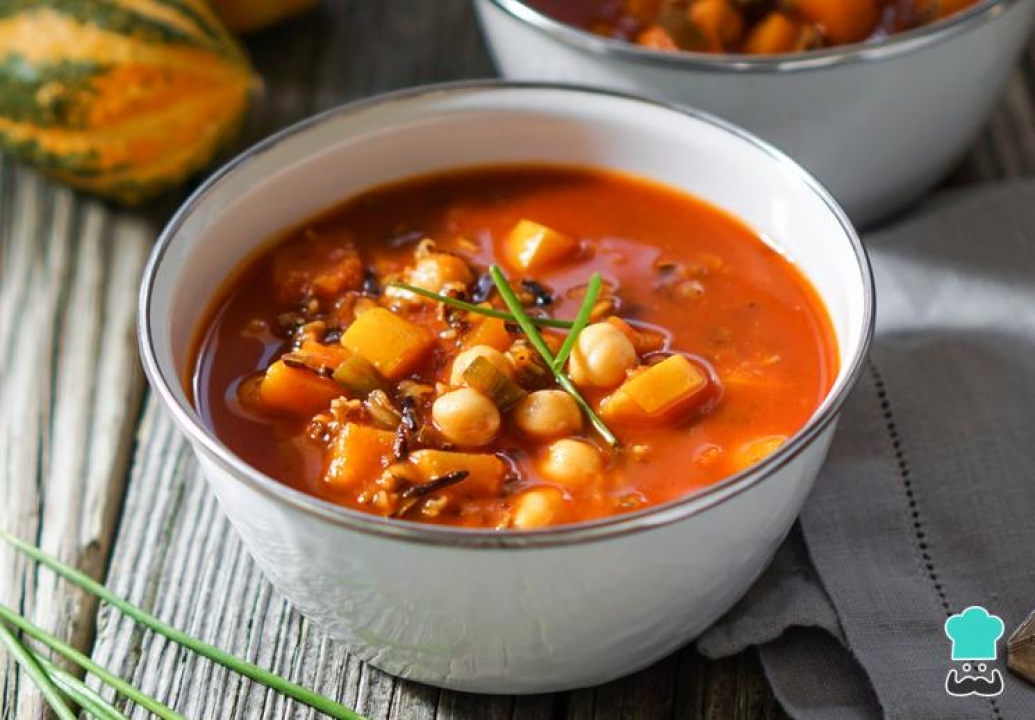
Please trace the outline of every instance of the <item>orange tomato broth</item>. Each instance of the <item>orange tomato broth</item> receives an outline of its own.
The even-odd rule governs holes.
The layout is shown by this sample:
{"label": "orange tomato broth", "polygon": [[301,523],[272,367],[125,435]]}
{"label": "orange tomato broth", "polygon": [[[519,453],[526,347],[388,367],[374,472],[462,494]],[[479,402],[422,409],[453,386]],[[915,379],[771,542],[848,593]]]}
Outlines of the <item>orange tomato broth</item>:
{"label": "orange tomato broth", "polygon": [[776,54],[800,52],[860,42],[878,42],[890,36],[941,20],[977,4],[983,0],[528,0],[529,5],[562,22],[608,37],[659,50],[721,53]]}
{"label": "orange tomato broth", "polygon": [[[714,397],[677,426],[634,423],[613,427],[623,450],[610,453],[585,421],[580,434],[605,452],[606,471],[589,487],[560,487],[564,507],[548,524],[561,524],[605,517],[669,501],[708,486],[754,463],[804,426],[829,391],[839,367],[834,331],[822,301],[798,268],[735,217],[701,200],[655,182],[607,171],[558,166],[532,165],[483,167],[420,177],[366,191],[279,237],[246,262],[220,290],[198,334],[191,384],[195,403],[205,423],[234,452],[262,472],[294,488],[341,505],[376,513],[367,496],[337,490],[325,481],[329,459],[326,438],[311,438],[310,411],[293,416],[265,411],[249,389],[272,361],[291,347],[291,340],[278,329],[278,317],[296,307],[280,302],[274,283],[274,264],[291,261],[307,238],[357,248],[364,263],[383,274],[410,264],[416,240],[432,237],[440,250],[458,251],[482,269],[493,261],[502,265],[515,288],[527,276],[550,288],[557,303],[548,308],[551,317],[571,319],[581,300],[564,294],[584,284],[594,270],[617,287],[621,318],[665,332],[667,350],[685,353],[717,380]],[[447,505],[438,516],[407,519],[472,527],[506,528],[516,495],[550,483],[538,469],[543,446],[522,436],[505,418],[501,436],[481,451],[503,456],[512,472],[498,493],[488,496],[464,490],[464,482],[435,494]],[[580,239],[579,255],[529,275],[509,264],[500,250],[508,231],[525,217]],[[443,342],[413,375],[440,382],[447,378],[455,341]],[[428,303],[414,317],[432,324],[436,303]],[[585,392],[598,409],[604,392]]]}

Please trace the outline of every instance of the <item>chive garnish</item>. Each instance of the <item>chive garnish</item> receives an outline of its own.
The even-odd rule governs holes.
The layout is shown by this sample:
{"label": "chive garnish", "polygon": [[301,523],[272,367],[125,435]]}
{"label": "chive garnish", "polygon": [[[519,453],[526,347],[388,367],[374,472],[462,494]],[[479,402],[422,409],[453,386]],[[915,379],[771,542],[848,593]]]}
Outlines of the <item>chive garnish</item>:
{"label": "chive garnish", "polygon": [[558,384],[570,394],[586,415],[596,430],[611,447],[616,446],[619,441],[579,392],[563,369],[556,367],[556,359],[525,311],[502,271],[497,265],[491,265],[489,271],[500,295],[531,344],[542,357],[552,372]]}
{"label": "chive garnish", "polygon": [[[86,574],[64,564],[30,544],[0,529],[0,538],[37,562],[72,583],[116,608],[134,621],[173,642],[299,702],[316,709],[338,720],[366,720],[361,715],[331,699],[318,694],[262,668],[179,631],[118,596]],[[142,693],[94,662],[88,657],[37,627],[4,606],[0,605],[0,619],[8,625],[16,627],[93,674],[121,694],[166,720],[183,720],[183,716]]]}
{"label": "chive garnish", "polygon": [[120,678],[96,663],[86,655],[23,618],[6,606],[0,604],[0,620],[17,628],[27,635],[38,641],[95,676],[125,697],[156,715],[163,720],[186,720],[186,718],[165,705],[141,692]]}
{"label": "chive garnish", "polygon": [[9,651],[14,659],[39,689],[48,705],[60,720],[76,720],[77,717],[65,701],[51,677],[41,665],[37,657],[25,647],[19,641],[6,625],[0,623],[0,641]]}
{"label": "chive garnish", "polygon": [[571,329],[556,356],[552,366],[555,371],[562,371],[565,363],[573,349],[580,333],[587,325],[592,311],[602,287],[602,278],[599,273],[594,272],[589,280],[582,304]]}
{"label": "chive garnish", "polygon": [[51,677],[55,685],[83,710],[89,715],[100,720],[127,720],[126,716],[109,704],[98,694],[81,680],[42,656],[36,656],[37,660],[41,666]]}
{"label": "chive garnish", "polygon": [[[412,285],[400,282],[391,282],[390,286],[409,291],[420,296],[437,301],[443,304],[465,310],[469,312],[510,322],[516,322],[515,316],[509,313],[492,308],[485,307],[447,296]],[[573,326],[573,322],[559,319],[531,316],[525,315],[535,326],[568,329]]]}

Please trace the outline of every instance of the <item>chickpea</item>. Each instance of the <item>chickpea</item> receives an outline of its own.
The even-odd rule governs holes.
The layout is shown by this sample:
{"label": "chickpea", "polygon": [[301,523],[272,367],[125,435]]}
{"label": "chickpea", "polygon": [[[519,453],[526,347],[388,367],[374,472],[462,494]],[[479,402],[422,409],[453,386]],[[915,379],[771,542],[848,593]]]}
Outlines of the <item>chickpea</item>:
{"label": "chickpea", "polygon": [[540,469],[547,478],[564,486],[573,488],[583,486],[596,480],[603,471],[603,460],[597,449],[588,442],[572,439],[562,439],[554,442],[549,446],[546,457]]}
{"label": "chickpea", "polygon": [[510,379],[514,378],[514,366],[509,357],[493,347],[486,345],[477,345],[458,354],[454,359],[450,376],[450,384],[454,387],[460,387],[466,384],[463,375],[471,363],[478,357],[483,357]]}
{"label": "chickpea", "polygon": [[565,500],[563,494],[558,488],[550,487],[537,487],[524,492],[516,498],[511,523],[513,527],[521,529],[534,529],[554,524],[559,520],[564,508]]}
{"label": "chickpea", "polygon": [[407,274],[407,282],[418,287],[435,292],[441,292],[447,285],[455,283],[465,285],[473,281],[473,274],[464,260],[459,257],[445,253],[430,252],[417,258],[414,266]]}
{"label": "chickpea", "polygon": [[500,428],[501,420],[499,411],[489,398],[471,388],[462,388],[445,393],[437,398],[432,407],[432,416],[435,423],[448,440],[462,446],[477,447],[491,442],[496,436]]}
{"label": "chickpea", "polygon": [[528,395],[515,405],[513,419],[518,428],[528,436],[539,439],[547,439],[564,435],[570,435],[578,431],[582,425],[582,417],[580,409],[572,397],[566,392],[558,390],[539,390]]}
{"label": "chickpea", "polygon": [[635,367],[638,361],[634,346],[627,336],[614,326],[605,321],[587,326],[580,334],[569,359],[569,372],[574,383],[581,387],[614,388],[621,384],[625,378],[627,371]]}

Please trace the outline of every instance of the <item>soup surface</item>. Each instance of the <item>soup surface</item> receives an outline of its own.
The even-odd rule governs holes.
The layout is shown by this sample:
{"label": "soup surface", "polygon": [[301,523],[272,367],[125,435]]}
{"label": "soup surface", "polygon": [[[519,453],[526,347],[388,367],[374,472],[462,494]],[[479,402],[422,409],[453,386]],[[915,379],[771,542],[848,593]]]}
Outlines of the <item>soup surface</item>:
{"label": "soup surface", "polygon": [[660,50],[724,53],[769,54],[799,52],[864,41],[878,41],[891,34],[908,30],[945,18],[975,4],[981,0],[530,0],[529,4],[557,19],[607,37],[619,39]]}
{"label": "soup surface", "polygon": [[833,333],[822,302],[795,266],[732,216],[689,195],[641,179],[595,170],[547,166],[499,166],[424,177],[367,191],[288,233],[243,266],[220,293],[198,338],[192,387],[197,408],[219,438],[251,465],[286,484],[350,508],[407,520],[488,528],[534,528],[609,516],[672,500],[735,473],[767,456],[807,422],[828,391],[839,367]]}

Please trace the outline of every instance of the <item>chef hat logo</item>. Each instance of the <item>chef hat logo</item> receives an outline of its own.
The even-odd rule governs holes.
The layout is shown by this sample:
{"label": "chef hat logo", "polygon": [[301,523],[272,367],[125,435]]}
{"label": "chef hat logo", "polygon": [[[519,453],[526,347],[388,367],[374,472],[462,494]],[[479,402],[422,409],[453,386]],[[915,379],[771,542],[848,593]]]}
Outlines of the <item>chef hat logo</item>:
{"label": "chef hat logo", "polygon": [[997,656],[997,641],[1003,636],[1005,628],[1003,621],[997,616],[990,614],[985,608],[972,605],[959,614],[953,615],[946,620],[944,628],[945,633],[952,643],[952,660],[995,660]]}

